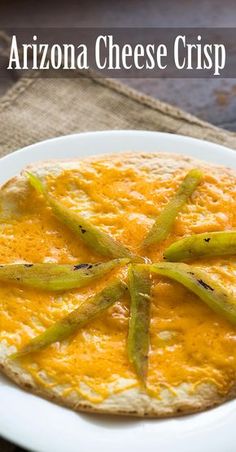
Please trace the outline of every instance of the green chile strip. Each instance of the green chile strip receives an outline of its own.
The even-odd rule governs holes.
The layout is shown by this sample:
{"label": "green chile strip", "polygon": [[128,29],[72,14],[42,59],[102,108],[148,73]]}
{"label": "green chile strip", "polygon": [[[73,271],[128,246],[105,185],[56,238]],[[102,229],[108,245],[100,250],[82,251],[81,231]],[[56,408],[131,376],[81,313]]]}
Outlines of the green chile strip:
{"label": "green chile strip", "polygon": [[194,293],[214,311],[224,317],[232,324],[236,325],[236,300],[220,286],[202,270],[200,270],[190,265],[181,263],[160,263],[149,265],[150,272],[165,276],[176,281],[184,286]]}
{"label": "green chile strip", "polygon": [[176,218],[178,214],[184,205],[200,183],[202,181],[203,175],[201,171],[197,169],[192,169],[185,177],[178,190],[174,197],[172,198],[162,211],[144,240],[142,246],[145,247],[149,246],[153,244],[157,244],[166,239],[172,228]]}
{"label": "green chile strip", "polygon": [[130,259],[116,259],[105,263],[91,264],[81,264],[73,265],[48,263],[36,264],[12,264],[0,265],[0,281],[16,283],[26,286],[51,291],[60,291],[83,287],[107,273],[118,266],[127,264]]}
{"label": "green chile strip", "polygon": [[69,337],[108,308],[122,297],[127,288],[126,284],[119,280],[115,280],[112,284],[108,286],[99,293],[83,302],[79,307],[47,329],[41,334],[33,339],[24,347],[18,352],[10,356],[10,359],[18,359],[29,354],[43,349],[56,342],[60,342]]}
{"label": "green chile strip", "polygon": [[51,208],[53,213],[58,220],[65,225],[80,237],[81,240],[92,250],[104,256],[114,258],[130,258],[134,259],[135,257],[131,251],[126,248],[123,244],[115,240],[105,232],[103,232],[93,225],[81,215],[72,211],[64,206],[50,195],[38,177],[30,173],[27,173],[30,184],[35,188],[37,192],[41,194]]}
{"label": "green chile strip", "polygon": [[142,266],[131,265],[129,269],[129,285],[128,283],[131,299],[130,314],[128,338],[128,355],[130,363],[133,365],[137,375],[144,385],[146,380],[148,365],[149,335],[150,311],[150,297],[151,283],[148,270]]}
{"label": "green chile strip", "polygon": [[213,232],[207,233],[197,234],[187,237],[175,242],[166,249],[164,253],[164,258],[170,261],[184,261],[200,257],[207,257],[228,255],[232,255],[236,254],[236,231],[224,231],[222,232]]}

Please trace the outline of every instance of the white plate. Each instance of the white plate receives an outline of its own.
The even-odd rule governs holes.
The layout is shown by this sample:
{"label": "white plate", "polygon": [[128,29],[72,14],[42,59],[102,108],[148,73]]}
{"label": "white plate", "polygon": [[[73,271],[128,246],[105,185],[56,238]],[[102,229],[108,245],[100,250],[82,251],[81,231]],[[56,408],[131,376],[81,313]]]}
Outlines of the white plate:
{"label": "white plate", "polygon": [[[4,378],[0,376],[0,435],[31,450],[39,452],[121,452],[174,452],[232,452],[236,450],[236,401],[231,401],[217,408],[199,414],[165,420],[142,420],[99,415],[79,414],[51,403],[21,390]],[[236,152],[215,144],[181,136],[154,132],[134,131],[110,131],[87,133],[67,136],[46,141],[28,147],[0,159],[0,184],[17,173],[26,165],[39,160],[55,158],[69,158],[95,154],[125,151],[163,151],[187,154],[210,162],[222,164],[236,169]]]}

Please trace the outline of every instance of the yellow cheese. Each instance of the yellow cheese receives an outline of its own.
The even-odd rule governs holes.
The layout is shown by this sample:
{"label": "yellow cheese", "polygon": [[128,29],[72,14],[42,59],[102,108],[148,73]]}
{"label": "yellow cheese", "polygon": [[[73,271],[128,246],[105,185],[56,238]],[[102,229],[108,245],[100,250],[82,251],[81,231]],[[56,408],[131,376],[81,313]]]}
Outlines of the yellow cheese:
{"label": "yellow cheese", "polygon": [[[151,344],[147,385],[149,393],[157,397],[163,387],[173,388],[184,382],[191,383],[193,389],[203,381],[213,381],[222,393],[226,393],[235,380],[236,370],[236,329],[213,312],[192,294],[177,283],[160,277],[154,279],[151,310]],[[139,246],[155,218],[177,189],[187,170],[177,168],[174,177],[164,177],[148,168],[136,168],[102,156],[98,161],[81,163],[79,169],[65,170],[57,176],[46,177],[50,192],[68,207],[85,215],[92,222],[121,241],[135,253],[140,253]],[[98,403],[109,395],[108,385],[122,378],[130,380],[128,388],[138,384],[135,374],[128,361],[126,347],[129,310],[129,295],[117,303],[101,316],[82,329],[69,340],[52,345],[46,349],[23,359],[21,364],[42,384],[56,384],[68,391],[78,391]],[[0,263],[25,262],[56,262],[60,263],[97,262],[105,259],[91,252],[84,244],[54,218],[50,210],[32,188],[29,195],[20,201],[20,214],[0,221]],[[0,339],[19,349],[33,337],[72,310],[87,297],[97,292],[109,282],[116,270],[90,287],[59,294],[51,293],[0,283]],[[214,173],[210,169],[205,174],[204,182],[196,191],[177,219],[173,231],[165,242],[157,247],[153,246],[147,252],[146,257],[155,262],[162,258],[163,249],[175,240],[188,234],[236,228],[235,189],[235,178],[223,172]],[[229,260],[228,269],[224,269],[225,259],[215,258],[210,263],[203,262],[202,266],[213,266],[216,278],[220,278],[222,283],[232,287],[236,281],[236,266],[234,257]],[[83,389],[84,385],[90,388],[90,397]],[[125,389],[114,385],[114,393]]]}

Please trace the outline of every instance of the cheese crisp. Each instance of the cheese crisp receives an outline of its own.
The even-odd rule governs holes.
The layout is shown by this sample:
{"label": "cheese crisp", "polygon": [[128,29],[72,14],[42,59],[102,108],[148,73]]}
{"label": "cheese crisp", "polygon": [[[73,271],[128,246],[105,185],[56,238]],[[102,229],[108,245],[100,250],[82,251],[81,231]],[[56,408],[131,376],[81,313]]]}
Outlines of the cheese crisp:
{"label": "cheese crisp", "polygon": [[[236,391],[236,261],[235,257],[236,203],[236,174],[229,169],[210,165],[184,156],[171,154],[125,153],[98,156],[81,160],[45,162],[32,166],[3,186],[0,193],[0,366],[3,372],[23,388],[76,410],[138,416],[163,417],[203,410],[235,397]],[[201,175],[190,192],[182,191],[187,176],[195,168]],[[38,346],[38,338],[47,337],[47,344]],[[70,212],[70,223],[65,212]],[[226,236],[230,232],[230,243]]]}

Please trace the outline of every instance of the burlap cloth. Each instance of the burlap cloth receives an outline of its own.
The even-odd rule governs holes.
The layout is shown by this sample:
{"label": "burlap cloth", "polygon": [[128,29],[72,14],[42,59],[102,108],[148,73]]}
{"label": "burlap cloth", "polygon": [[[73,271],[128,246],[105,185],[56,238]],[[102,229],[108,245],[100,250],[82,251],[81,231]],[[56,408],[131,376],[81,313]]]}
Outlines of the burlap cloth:
{"label": "burlap cloth", "polygon": [[[236,149],[236,134],[225,131],[200,120],[195,117],[169,105],[141,94],[117,82],[103,79],[96,79],[91,73],[86,78],[82,76],[68,79],[59,78],[55,79],[43,79],[37,76],[20,80],[0,101],[0,156],[22,147],[41,140],[61,135],[85,131],[113,129],[136,129],[162,131],[186,135],[208,140],[228,146]],[[0,451],[5,452],[16,451],[14,445],[0,439]]]}
{"label": "burlap cloth", "polygon": [[50,79],[35,77],[22,79],[15,84],[13,88],[4,95],[0,101],[0,157],[14,150],[38,141],[57,136],[77,132],[96,130],[117,129],[136,129],[162,131],[187,135],[223,144],[232,148],[236,148],[236,134],[225,131],[200,120],[174,107],[137,92],[115,81],[95,78],[91,73],[86,77],[82,76],[75,78],[66,79],[62,78]]}

